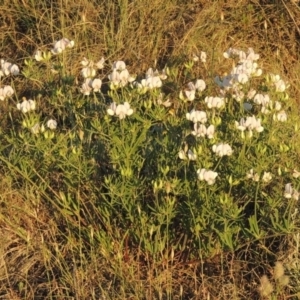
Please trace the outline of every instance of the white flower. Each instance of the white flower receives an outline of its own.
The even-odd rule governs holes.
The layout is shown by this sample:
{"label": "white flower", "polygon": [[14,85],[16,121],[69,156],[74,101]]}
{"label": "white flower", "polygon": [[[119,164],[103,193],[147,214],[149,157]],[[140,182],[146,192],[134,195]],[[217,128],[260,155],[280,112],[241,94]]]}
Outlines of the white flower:
{"label": "white flower", "polygon": [[113,64],[113,70],[116,69],[117,71],[121,71],[126,69],[126,65],[124,61],[115,61]]}
{"label": "white flower", "polygon": [[11,97],[14,93],[14,91],[11,86],[5,85],[7,86],[5,86],[2,88],[0,88],[0,100],[3,101],[7,98]]}
{"label": "white flower", "polygon": [[[187,85],[187,87],[184,91],[184,93],[188,101],[192,101],[195,99],[196,91],[202,92],[206,87],[206,86],[205,82],[201,79],[197,79],[195,83],[195,85],[193,82],[189,82]],[[182,92],[181,90],[180,95],[180,99],[184,99]]]}
{"label": "white flower", "polygon": [[254,116],[250,117],[247,117],[245,122],[245,126],[248,130],[253,131],[251,130],[256,130],[257,132],[261,132],[265,129],[261,126],[261,122],[260,119],[256,119],[256,117]]}
{"label": "white flower", "polygon": [[185,90],[184,93],[185,91],[185,95],[188,101],[193,101],[195,98],[195,92],[197,91],[193,90]]}
{"label": "white flower", "polygon": [[265,94],[267,95],[260,94],[256,94],[254,97],[254,103],[258,104],[259,105],[268,106],[270,102],[270,100],[269,95]]}
{"label": "white flower", "polygon": [[[225,76],[223,80],[217,78],[217,84],[222,87],[228,89],[236,83],[242,85],[249,81],[252,76],[257,76],[261,75],[262,71],[258,67],[257,63],[255,61],[260,57],[254,53],[253,49],[249,48],[247,53],[238,49],[230,48],[227,52],[223,53],[225,58],[239,58],[238,62],[233,68],[230,75]],[[238,100],[241,97],[237,97]]]}
{"label": "white flower", "polygon": [[81,65],[85,67],[89,65],[90,63],[90,62],[85,56],[81,62]]}
{"label": "white flower", "polygon": [[215,180],[218,175],[218,173],[210,170],[207,170],[203,168],[197,170],[198,179],[201,181],[205,181],[209,184],[207,185],[211,185],[215,183]]}
{"label": "white flower", "polygon": [[256,54],[253,49],[254,48],[248,48],[247,55],[247,59],[249,60],[253,60],[255,61],[259,59],[259,54]]}
{"label": "white flower", "polygon": [[246,122],[244,118],[241,118],[240,122],[235,121],[236,128],[241,131],[245,131],[247,129],[246,124]]}
{"label": "white flower", "polygon": [[156,88],[160,88],[162,86],[162,82],[160,77],[158,76],[151,76],[141,80],[141,88],[152,89]]}
{"label": "white flower", "polygon": [[281,122],[286,122],[287,120],[287,115],[285,111],[283,110],[279,112],[278,112],[276,116],[276,119]]}
{"label": "white flower", "polygon": [[201,50],[200,56],[200,60],[204,63],[206,63],[207,56],[206,52],[202,51]]}
{"label": "white flower", "polygon": [[216,145],[213,145],[212,149],[214,153],[215,152],[217,156],[222,157],[226,155],[227,156],[228,156],[232,155],[233,151],[230,145],[228,144],[220,143]]}
{"label": "white flower", "polygon": [[22,113],[26,113],[30,111],[35,110],[36,106],[36,102],[35,101],[30,99],[28,100],[24,99],[22,103],[18,103],[17,105],[17,109],[22,111]]}
{"label": "white flower", "polygon": [[295,178],[296,178],[300,177],[300,172],[295,169],[293,171],[293,175],[291,175]]}
{"label": "white flower", "polygon": [[263,114],[269,114],[270,112],[270,110],[264,106],[262,106],[261,111]]}
{"label": "white flower", "polygon": [[247,173],[246,177],[247,179],[251,179],[256,182],[260,181],[259,180],[259,176],[258,173],[254,173],[253,169],[252,169]]}
{"label": "white flower", "polygon": [[291,183],[289,183],[285,185],[284,197],[288,199],[289,199],[291,198],[293,193],[293,189]]}
{"label": "white flower", "polygon": [[19,74],[19,70],[18,66],[2,59],[1,60],[0,62],[1,66],[0,73],[0,77],[5,76],[7,76],[11,74],[13,75],[17,75]]}
{"label": "white flower", "polygon": [[253,75],[258,77],[262,75],[262,69],[257,69],[253,74]]}
{"label": "white flower", "polygon": [[300,199],[299,198],[299,192],[297,190],[293,189],[291,183],[289,183],[285,185],[284,197],[288,199],[292,198],[296,200]]}
{"label": "white flower", "polygon": [[130,116],[133,112],[134,111],[130,108],[130,104],[128,102],[124,102],[124,104],[115,105],[117,104],[114,101],[109,107],[107,110],[107,112],[108,114],[113,116],[114,115],[118,116],[120,119],[124,119],[126,116]]}
{"label": "white flower", "polygon": [[62,39],[54,43],[54,46],[52,50],[50,51],[54,54],[58,54],[62,52],[67,48],[72,48],[74,45],[74,41],[70,41],[69,39],[65,38]]}
{"label": "white flower", "polygon": [[223,55],[225,58],[229,58],[237,56],[240,56],[238,55],[242,56],[242,51],[239,50],[234,48],[229,48],[225,53],[224,51]]}
{"label": "white flower", "polygon": [[276,111],[280,111],[282,107],[281,103],[279,101],[275,101],[275,109]]}
{"label": "white flower", "polygon": [[119,71],[125,70],[126,69],[126,65],[124,61],[115,61],[113,64],[113,69],[115,69]]}
{"label": "white flower", "polygon": [[199,57],[195,54],[193,54],[193,58],[192,58],[194,62],[195,62],[199,61]]}
{"label": "white flower", "polygon": [[34,52],[34,57],[37,62],[38,60],[38,62],[43,60],[44,58],[42,54],[42,51],[38,50],[36,50],[35,54]]}
{"label": "white flower", "polygon": [[163,100],[163,94],[159,93],[161,94],[159,95],[157,100],[157,104],[162,105],[165,107],[170,107],[172,104],[172,102],[168,99],[164,101]]}
{"label": "white flower", "polygon": [[80,90],[82,94],[87,96],[90,95],[90,94],[92,90],[91,84],[92,80],[93,79],[88,78],[87,77],[85,81],[82,85]]}
{"label": "white flower", "polygon": [[264,172],[262,179],[263,182],[267,183],[271,181],[272,179],[272,174],[269,172]]}
{"label": "white flower", "polygon": [[8,76],[10,73],[9,69],[11,65],[12,64],[2,59],[1,60],[1,66],[0,77],[3,76]]}
{"label": "white flower", "polygon": [[57,127],[57,121],[53,119],[51,119],[46,122],[48,123],[46,123],[48,128],[52,130],[55,130]]}
{"label": "white flower", "polygon": [[215,129],[214,125],[210,125],[206,130],[206,134],[209,139],[212,139],[214,135],[215,131]]}
{"label": "white flower", "polygon": [[248,82],[249,80],[249,78],[247,74],[243,73],[239,74],[237,76],[237,81],[242,84],[244,84]]}
{"label": "white flower", "polygon": [[103,56],[96,64],[97,69],[103,69],[104,68],[104,64],[105,60]]}
{"label": "white flower", "polygon": [[236,86],[233,86],[233,93],[232,95],[234,99],[238,102],[240,102],[244,99],[245,95],[243,91],[238,88],[240,87]]}
{"label": "white flower", "polygon": [[18,75],[19,73],[19,69],[17,65],[13,64],[9,69],[10,73],[13,75]]}
{"label": "white flower", "polygon": [[92,86],[94,92],[99,92],[101,88],[102,84],[102,83],[101,79],[97,78],[95,78],[92,82],[91,86]]}
{"label": "white flower", "polygon": [[197,158],[197,154],[193,152],[193,151],[189,149],[186,157],[186,153],[185,151],[181,149],[178,154],[179,158],[183,160],[186,160],[187,158],[192,161],[195,161]]}
{"label": "white flower", "polygon": [[200,79],[197,79],[194,85],[194,87],[195,87],[197,91],[201,92],[205,90],[206,86],[206,82],[205,84],[204,80]]}
{"label": "white flower", "polygon": [[168,69],[166,66],[161,72],[161,74],[159,74],[160,79],[162,80],[166,80],[168,76],[167,75]]}
{"label": "white flower", "polygon": [[119,71],[119,77],[121,85],[121,86],[125,86],[129,81],[130,75],[128,70],[126,69],[122,69],[124,70]]}
{"label": "white flower", "polygon": [[188,101],[193,101],[195,98],[196,88],[193,82],[189,82],[187,85],[187,89],[184,90],[185,94],[186,98],[187,96]]}
{"label": "white flower", "polygon": [[284,92],[286,88],[286,86],[285,82],[281,79],[279,75],[270,74],[270,78],[275,87],[276,92]]}
{"label": "white flower", "polygon": [[188,101],[193,101],[195,98],[195,94],[196,90],[194,89],[192,90],[187,90],[183,91],[185,92],[185,95]]}
{"label": "white flower", "polygon": [[193,151],[189,149],[188,152],[188,156],[189,160],[195,161],[197,158],[197,154],[193,152]]}
{"label": "white flower", "polygon": [[194,131],[192,131],[192,134],[196,136],[197,137],[204,137],[206,134],[207,130],[205,126],[205,125],[197,123],[194,123]]}
{"label": "white flower", "polygon": [[224,98],[220,97],[206,97],[205,100],[206,105],[207,103],[208,108],[222,108],[225,104]]}
{"label": "white flower", "polygon": [[186,118],[194,123],[195,123],[199,122],[203,124],[207,122],[207,117],[206,112],[203,111],[193,110],[186,114]]}
{"label": "white flower", "polygon": [[107,110],[107,113],[112,116],[115,115],[116,111],[117,105],[114,101],[113,104],[112,102]]}
{"label": "white flower", "polygon": [[299,197],[299,192],[297,190],[293,190],[293,196],[292,194],[293,199],[294,199],[298,201]]}
{"label": "white flower", "polygon": [[124,87],[128,82],[132,82],[134,79],[129,73],[127,69],[126,70],[126,66],[125,62],[121,61],[116,61],[118,62],[114,62],[113,66],[112,73],[108,75],[108,77],[111,82],[111,88],[118,87]]}
{"label": "white flower", "polygon": [[126,116],[130,116],[133,112],[134,111],[130,108],[130,104],[128,102],[124,102],[124,104],[121,104],[117,106],[115,113],[120,119],[124,119]]}
{"label": "white flower", "polygon": [[95,77],[96,73],[96,71],[93,67],[89,66],[85,67],[81,70],[81,75],[85,78],[91,78]]}
{"label": "white flower", "polygon": [[205,137],[205,135],[210,139],[212,139],[214,137],[215,129],[214,125],[210,125],[207,129],[204,124],[194,123],[194,131],[190,132],[197,137]]}
{"label": "white flower", "polygon": [[118,86],[120,82],[120,77],[119,72],[115,69],[113,69],[112,73],[108,75],[108,78],[114,86]]}
{"label": "white flower", "polygon": [[286,86],[283,80],[280,79],[279,81],[275,82],[275,88],[277,92],[284,92],[286,88]]}

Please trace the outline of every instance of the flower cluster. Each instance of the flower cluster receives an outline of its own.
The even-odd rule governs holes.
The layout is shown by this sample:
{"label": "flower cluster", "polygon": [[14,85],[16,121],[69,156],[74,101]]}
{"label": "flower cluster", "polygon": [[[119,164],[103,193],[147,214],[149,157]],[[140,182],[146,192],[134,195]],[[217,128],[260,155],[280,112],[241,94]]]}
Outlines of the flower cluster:
{"label": "flower cluster", "polygon": [[128,102],[124,102],[124,104],[121,104],[117,105],[114,101],[109,107],[107,110],[107,113],[112,116],[115,115],[120,119],[124,119],[127,115],[128,116],[132,115],[133,111],[134,110],[130,108],[130,104]]}
{"label": "flower cluster", "polygon": [[74,47],[74,41],[70,41],[70,40],[66,38],[62,38],[61,40],[55,42],[54,45],[54,46],[51,51],[54,54],[59,54],[63,52],[66,48],[70,48]]}
{"label": "flower cluster", "polygon": [[127,71],[126,65],[124,61],[117,61],[113,63],[112,71],[113,72],[108,75],[108,79],[110,80],[110,87],[111,89],[115,89],[120,87],[124,87],[126,85],[130,82],[132,82],[136,79],[130,75],[128,69]]}
{"label": "flower cluster", "polygon": [[216,153],[217,156],[221,157],[225,156],[229,156],[232,155],[233,151],[230,145],[228,144],[220,143],[216,145],[213,145],[212,149],[214,153]]}
{"label": "flower cluster", "polygon": [[[254,170],[252,169],[246,174],[246,178],[248,179],[252,179],[254,182],[258,182],[260,178],[259,174],[258,173],[254,173]],[[262,177],[262,181],[266,183],[270,182],[271,181],[273,176],[272,175],[270,172],[264,172]]]}
{"label": "flower cluster", "polygon": [[206,181],[208,185],[213,185],[215,182],[216,178],[218,175],[218,173],[210,170],[207,170],[204,168],[197,170],[198,179],[201,181]]}
{"label": "flower cluster", "polygon": [[207,113],[203,111],[193,110],[186,114],[186,118],[194,123],[194,130],[191,132],[194,136],[199,137],[205,137],[205,135],[210,139],[212,139],[214,135],[215,131],[215,129],[214,125],[210,125],[207,127],[204,125],[207,121]]}
{"label": "flower cluster", "polygon": [[91,92],[99,92],[101,88],[102,84],[102,80],[99,78],[94,78],[96,75],[97,70],[103,69],[105,61],[103,57],[96,63],[93,62],[95,61],[89,60],[84,57],[84,59],[80,62],[83,67],[80,74],[85,80],[82,85],[80,90],[82,94],[86,95],[90,95]]}
{"label": "flower cluster", "polygon": [[224,55],[225,58],[233,58],[237,56],[239,59],[237,66],[234,66],[232,70],[230,75],[233,80],[242,84],[243,84],[249,81],[249,79],[253,76],[259,76],[262,74],[262,70],[258,68],[258,64],[255,62],[259,59],[259,55],[254,52],[252,48],[248,48],[248,51],[245,53],[244,51],[232,48],[231,48],[225,52]]}
{"label": "flower cluster", "polygon": [[195,123],[199,122],[203,124],[207,122],[207,116],[206,112],[202,111],[194,110],[193,108],[193,110],[186,114],[186,118],[194,123]]}
{"label": "flower cluster", "polygon": [[257,60],[259,59],[259,55],[254,53],[253,49],[251,48],[248,49],[247,53],[237,49],[231,48],[225,52],[224,55],[225,58],[238,58],[238,62],[236,66],[234,66],[230,74],[223,78],[217,77],[215,79],[216,84],[225,90],[225,91],[232,90],[232,96],[236,99],[239,103],[245,96],[243,89],[244,84],[248,82],[251,77],[258,76],[262,75],[262,70],[258,68]]}
{"label": "flower cluster", "polygon": [[285,185],[285,188],[284,197],[288,199],[292,198],[296,200],[300,199],[299,198],[299,192],[293,188],[292,189],[292,185],[293,184],[289,183]]}
{"label": "flower cluster", "polygon": [[[45,126],[44,124],[36,123],[35,125],[30,127],[30,131],[34,134],[36,135],[40,133],[44,133],[45,137],[54,137],[54,133],[48,134],[50,132],[45,131]],[[51,130],[55,130],[57,127],[57,121],[53,119],[49,119],[46,123],[47,128],[49,128]],[[25,127],[27,127],[26,125]]]}
{"label": "flower cluster", "polygon": [[201,62],[206,63],[207,57],[207,56],[206,52],[202,51],[201,51],[199,55],[195,54],[193,56],[193,61],[197,62],[197,60],[198,62],[200,58]]}
{"label": "flower cluster", "polygon": [[81,93],[84,95],[90,95],[91,92],[99,92],[101,88],[102,84],[102,80],[98,78],[93,79],[91,78],[86,78],[80,89]]}
{"label": "flower cluster", "polygon": [[105,61],[103,57],[96,63],[94,63],[94,61],[88,59],[84,57],[84,58],[81,62],[81,64],[83,67],[81,71],[81,74],[83,78],[94,78],[96,75],[97,70],[103,69],[104,67],[104,63]]}
{"label": "flower cluster", "polygon": [[204,124],[194,123],[194,130],[192,132],[193,135],[197,137],[205,137],[205,135],[210,139],[212,139],[214,137],[215,129],[214,125],[211,125],[207,127]]}
{"label": "flower cluster", "polygon": [[154,70],[151,68],[149,68],[146,73],[144,80],[143,78],[139,84],[139,82],[135,82],[135,86],[139,89],[145,92],[148,90],[150,90],[156,88],[160,88],[162,85],[162,80],[165,80],[167,77],[165,69],[163,70],[161,74],[157,71],[159,70],[152,71]]}
{"label": "flower cluster", "polygon": [[253,100],[255,104],[260,105],[261,105],[261,112],[265,114],[269,113],[270,112],[269,108],[272,104],[272,103],[268,94],[262,94],[258,93],[254,96]]}
{"label": "flower cluster", "polygon": [[205,100],[205,102],[208,108],[217,108],[219,109],[225,106],[225,101],[223,97],[206,97]]}
{"label": "flower cluster", "polygon": [[201,79],[198,79],[194,82],[196,83],[190,82],[187,85],[187,87],[184,91],[184,95],[182,91],[180,91],[180,95],[179,96],[181,100],[193,101],[195,98],[197,90],[199,92],[200,92],[204,91],[206,87],[206,83]]}
{"label": "flower cluster", "polygon": [[57,121],[53,119],[49,119],[46,124],[49,129],[54,130],[57,128]]}
{"label": "flower cluster", "polygon": [[274,87],[275,87],[275,91],[278,92],[283,92],[285,91],[287,86],[286,86],[285,82],[281,79],[280,75],[278,75],[270,74],[269,77],[270,75],[270,80]]}
{"label": "flower cluster", "polygon": [[167,108],[168,106],[169,108],[172,104],[172,103],[168,97],[165,101],[164,99],[164,95],[161,93],[160,93],[157,98],[157,99],[154,100],[154,103],[160,105],[162,105]]}
{"label": "flower cluster", "polygon": [[7,85],[6,85],[2,88],[0,88],[0,100],[3,101],[8,98],[12,96],[14,93],[14,91],[11,86]]}
{"label": "flower cluster", "polygon": [[18,75],[19,73],[19,67],[15,64],[13,64],[9,62],[2,59],[0,61],[0,78],[5,76],[14,75]]}
{"label": "flower cluster", "polygon": [[283,110],[280,111],[276,114],[273,115],[273,119],[278,121],[283,122],[287,121],[287,115],[285,111]]}
{"label": "flower cluster", "polygon": [[25,114],[26,113],[30,111],[31,111],[35,110],[36,106],[36,102],[33,100],[32,99],[26,100],[26,98],[23,98],[23,102],[22,103],[18,103],[17,105],[17,109],[20,110],[21,110],[21,112]]}
{"label": "flower cluster", "polygon": [[261,132],[265,129],[261,126],[261,120],[256,118],[255,116],[250,116],[252,117],[247,117],[246,120],[243,118],[241,118],[240,122],[235,121],[236,128],[241,131],[244,132],[247,128],[249,132],[249,137],[252,137],[253,133],[253,129],[254,130],[257,132]]}
{"label": "flower cluster", "polygon": [[190,149],[188,151],[182,150],[180,150],[178,155],[180,159],[184,160],[188,159],[192,161],[195,161],[197,158],[197,154],[195,153]]}

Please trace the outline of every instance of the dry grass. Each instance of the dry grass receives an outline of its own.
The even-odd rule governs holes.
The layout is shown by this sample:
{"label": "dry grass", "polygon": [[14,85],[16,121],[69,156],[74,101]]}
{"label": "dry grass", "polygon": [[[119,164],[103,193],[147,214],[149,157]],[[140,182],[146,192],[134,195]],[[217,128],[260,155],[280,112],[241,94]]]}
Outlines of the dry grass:
{"label": "dry grass", "polygon": [[[131,249],[121,232],[107,230],[99,239],[107,241],[105,245],[99,244],[92,240],[84,241],[55,210],[43,202],[43,194],[17,187],[9,176],[1,176],[0,217],[0,299],[259,299],[257,290],[260,276],[267,271],[270,277],[275,261],[281,260],[289,273],[290,281],[280,299],[300,299],[300,281],[299,236],[287,236],[281,245],[274,244],[265,249],[243,247],[238,253],[220,253],[212,258],[191,260],[192,255],[185,251],[178,253],[161,253],[160,257],[152,258],[136,249]],[[214,1],[152,0],[150,8],[141,0],[134,1],[118,0],[102,1],[90,0],[66,1],[39,1],[3,0],[0,5],[0,57],[21,63],[24,58],[31,56],[36,48],[47,47],[55,40],[65,36],[75,39],[76,43],[71,59],[79,63],[73,67],[78,68],[83,55],[99,60],[103,55],[110,60],[125,59],[132,72],[141,73],[154,64],[180,63],[183,56],[189,56],[202,50],[209,54],[208,68],[212,74],[225,71],[219,68],[222,63],[221,53],[230,47],[244,48],[251,47],[261,54],[265,69],[280,72],[291,85],[291,94],[300,104],[300,6],[293,2],[285,0],[269,1],[250,1],[242,0]],[[21,91],[28,92],[27,86],[20,82]]]}

